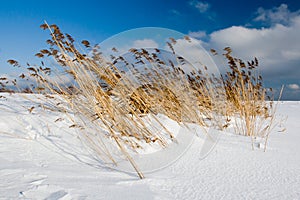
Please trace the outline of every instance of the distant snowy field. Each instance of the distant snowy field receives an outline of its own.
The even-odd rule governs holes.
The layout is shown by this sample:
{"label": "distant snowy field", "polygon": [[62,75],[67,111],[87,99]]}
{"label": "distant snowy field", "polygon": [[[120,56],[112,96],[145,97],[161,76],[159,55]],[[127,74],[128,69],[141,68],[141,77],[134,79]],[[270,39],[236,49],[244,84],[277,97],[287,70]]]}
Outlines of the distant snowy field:
{"label": "distant snowy field", "polygon": [[[134,174],[130,174],[109,169],[97,164],[96,160],[91,157],[77,138],[75,129],[71,129],[65,125],[71,122],[62,121],[54,122],[63,114],[43,111],[43,113],[37,112],[35,107],[30,115],[28,110],[33,103],[16,95],[0,95],[0,199],[90,199],[223,199],[300,199],[300,102],[279,102],[277,115],[286,121],[279,122],[279,126],[272,131],[266,153],[258,142],[255,143],[255,150],[251,150],[251,142],[250,138],[227,133],[222,134],[218,143],[209,155],[201,160],[199,147],[203,142],[201,138],[196,138],[191,146],[179,160],[165,168],[152,173],[146,173],[146,179],[141,180]],[[283,133],[279,131],[287,128]]]}

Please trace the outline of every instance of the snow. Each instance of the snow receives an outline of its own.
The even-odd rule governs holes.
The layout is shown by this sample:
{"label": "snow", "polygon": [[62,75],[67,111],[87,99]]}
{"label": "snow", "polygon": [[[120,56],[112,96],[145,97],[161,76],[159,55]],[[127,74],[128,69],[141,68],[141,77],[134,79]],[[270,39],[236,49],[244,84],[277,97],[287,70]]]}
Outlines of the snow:
{"label": "snow", "polygon": [[[48,111],[35,107],[30,114],[28,110],[33,105],[32,101],[18,95],[1,95],[7,98],[0,98],[0,199],[119,199],[300,199],[300,144],[300,122],[300,102],[279,102],[278,109],[278,119],[283,119],[271,133],[266,152],[263,151],[263,143],[258,137],[255,141],[255,149],[251,150],[251,138],[237,135],[227,132],[219,134],[218,142],[205,157],[201,152],[205,143],[203,137],[193,137],[187,148],[183,149],[179,157],[172,160],[168,160],[169,155],[167,151],[162,153],[162,159],[166,162],[159,166],[165,166],[155,170],[148,170],[145,174],[146,178],[140,180],[137,175],[120,168],[112,169],[102,163],[87,150],[77,136],[78,130],[67,127],[72,123],[66,120],[53,122],[57,119],[64,118],[63,113]],[[160,161],[149,154],[141,154],[140,164],[149,168]],[[184,143],[182,135],[178,134],[179,145]]]}

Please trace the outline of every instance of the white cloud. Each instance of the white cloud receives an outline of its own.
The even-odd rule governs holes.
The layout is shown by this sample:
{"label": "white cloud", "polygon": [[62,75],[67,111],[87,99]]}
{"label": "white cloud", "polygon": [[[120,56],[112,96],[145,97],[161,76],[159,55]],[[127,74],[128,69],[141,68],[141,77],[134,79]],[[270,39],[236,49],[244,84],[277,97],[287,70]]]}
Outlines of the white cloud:
{"label": "white cloud", "polygon": [[205,31],[201,31],[191,32],[191,31],[187,34],[190,36],[194,38],[197,38],[198,39],[206,37],[207,35]]}
{"label": "white cloud", "polygon": [[285,79],[295,79],[300,76],[300,42],[299,38],[300,32],[300,15],[290,20],[292,24],[288,25],[284,25],[278,24],[269,28],[263,28],[259,29],[242,27],[243,26],[236,26],[213,32],[210,36],[210,40],[209,42],[210,48],[221,49],[228,46],[232,48],[234,55],[243,59],[248,60],[252,59],[255,57],[259,58],[261,69],[264,73],[275,81],[280,78]]}
{"label": "white cloud", "polygon": [[150,39],[144,39],[140,40],[135,40],[133,43],[133,48],[158,48],[159,46],[154,40]]}
{"label": "white cloud", "polygon": [[[271,25],[267,28],[252,28],[245,26],[234,26],[216,31],[208,35],[208,41],[204,44],[207,49],[216,49],[221,54],[223,49],[228,46],[232,48],[233,52],[233,55],[246,61],[251,60],[255,57],[257,57],[259,61],[259,71],[263,76],[266,84],[270,87],[278,87],[283,84],[290,83],[295,83],[287,85],[290,91],[284,93],[287,99],[300,99],[300,86],[298,83],[300,75],[300,41],[299,37],[300,33],[300,10],[293,12],[292,13],[284,3],[280,7],[267,10],[260,8],[257,13],[258,14],[254,21],[266,23],[265,24]],[[215,62],[217,62],[217,66],[226,66],[224,60],[215,57]],[[225,70],[221,68],[220,70]]]}
{"label": "white cloud", "polygon": [[206,2],[204,2],[193,0],[194,1],[190,1],[190,5],[196,8],[201,13],[205,13],[210,8],[210,4]]}
{"label": "white cloud", "polygon": [[297,84],[289,84],[288,87],[289,88],[293,90],[299,90],[300,88],[300,86]]}
{"label": "white cloud", "polygon": [[256,15],[257,15],[254,21],[262,22],[266,24],[271,25],[278,24],[278,23],[286,25],[290,24],[291,20],[295,17],[299,15],[300,13],[299,11],[293,12],[291,12],[286,4],[282,4],[278,7],[275,7],[271,9],[265,9],[261,7],[257,9]]}

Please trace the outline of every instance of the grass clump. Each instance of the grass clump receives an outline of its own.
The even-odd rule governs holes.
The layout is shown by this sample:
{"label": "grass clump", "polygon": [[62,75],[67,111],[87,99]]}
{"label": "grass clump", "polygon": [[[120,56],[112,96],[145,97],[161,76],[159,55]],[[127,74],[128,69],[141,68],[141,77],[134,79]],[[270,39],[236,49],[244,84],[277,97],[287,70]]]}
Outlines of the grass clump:
{"label": "grass clump", "polygon": [[[267,96],[267,91],[263,86],[261,76],[256,73],[258,65],[257,59],[246,64],[242,60],[232,57],[230,48],[225,48],[224,55],[228,62],[229,70],[223,75],[209,74],[206,66],[200,66],[196,69],[174,51],[173,45],[176,45],[176,40],[172,38],[167,43],[171,53],[158,49],[137,49],[133,48],[121,56],[110,55],[110,59],[105,58],[100,51],[100,46],[93,46],[85,39],[81,43],[90,54],[83,53],[76,47],[74,39],[68,34],[63,34],[57,25],[42,24],[40,28],[50,31],[51,38],[46,41],[50,48],[39,51],[36,56],[40,58],[53,57],[57,65],[49,67],[42,62],[40,66],[27,65],[27,75],[23,74],[18,77],[31,83],[22,92],[43,94],[46,98],[54,98],[61,99],[68,104],[68,108],[62,108],[59,103],[52,106],[61,112],[70,112],[66,109],[71,109],[75,115],[74,124],[69,128],[79,128],[82,133],[81,138],[103,161],[117,164],[116,157],[109,147],[110,144],[117,147],[122,154],[122,158],[128,160],[140,178],[145,177],[130,154],[145,145],[156,144],[165,149],[171,142],[177,142],[176,138],[170,130],[161,123],[158,114],[164,115],[175,121],[182,126],[188,127],[190,122],[207,128],[226,129],[232,122],[237,133],[246,136],[267,138],[274,118],[274,112],[273,99]],[[11,60],[7,61],[14,66],[19,66],[18,61]],[[0,79],[0,86],[4,88],[3,80]],[[151,126],[151,122],[155,121],[158,126]],[[186,36],[183,40],[190,41],[191,39]],[[112,51],[119,51],[113,47]],[[217,52],[212,50],[213,55]],[[163,55],[168,55],[166,59]]]}
{"label": "grass clump", "polygon": [[[265,88],[263,85],[263,79],[259,72],[259,63],[257,58],[251,61],[245,62],[242,60],[232,56],[232,49],[228,47],[224,49],[225,53],[222,55],[226,58],[229,69],[221,78],[224,85],[224,89],[226,94],[226,116],[234,120],[232,123],[236,133],[240,135],[249,136],[253,139],[257,137],[263,138],[267,141],[268,136],[274,125],[273,125],[276,110],[276,106],[274,104],[273,88]],[[215,54],[217,54],[215,50],[210,50]],[[280,95],[281,97],[282,90],[281,89]],[[264,147],[266,148],[266,142]],[[253,141],[252,146],[253,148]]]}

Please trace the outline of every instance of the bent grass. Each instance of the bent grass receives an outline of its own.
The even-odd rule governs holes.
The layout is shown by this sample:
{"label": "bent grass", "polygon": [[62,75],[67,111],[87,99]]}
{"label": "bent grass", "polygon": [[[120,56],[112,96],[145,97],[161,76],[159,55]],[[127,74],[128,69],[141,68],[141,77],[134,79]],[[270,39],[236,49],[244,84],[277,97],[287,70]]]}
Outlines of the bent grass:
{"label": "bent grass", "polygon": [[[146,49],[130,49],[127,53],[135,58],[135,63],[129,62],[122,56],[117,57],[111,56],[111,60],[104,59],[97,45],[93,47],[86,39],[81,42],[92,53],[88,55],[78,50],[75,45],[75,40],[68,34],[63,34],[58,26],[45,23],[40,28],[50,31],[52,37],[45,42],[50,45],[49,49],[44,49],[37,53],[37,57],[42,58],[49,56],[54,58],[58,65],[56,70],[51,67],[46,67],[42,61],[40,66],[27,66],[28,75],[21,74],[19,78],[36,82],[19,91],[43,94],[47,98],[58,96],[63,99],[78,117],[71,120],[75,123],[69,127],[82,130],[83,141],[102,159],[117,164],[114,156],[107,146],[107,141],[113,141],[123,155],[124,159],[128,160],[140,178],[145,178],[129,152],[140,148],[144,145],[158,144],[162,148],[166,148],[170,142],[178,142],[172,132],[162,124],[157,116],[158,113],[165,115],[179,124],[188,127],[188,123],[195,123],[203,127],[210,127],[220,129],[225,129],[229,126],[232,116],[241,119],[233,124],[237,133],[245,136],[256,137],[265,137],[265,149],[276,110],[273,106],[273,98],[267,101],[266,90],[262,84],[262,77],[256,74],[258,63],[257,59],[246,64],[242,60],[232,57],[230,48],[224,48],[224,55],[228,62],[229,70],[224,76],[206,76],[206,66],[201,66],[188,72],[183,70],[184,58],[177,56],[172,45],[177,41],[171,38],[167,44],[176,58],[176,61],[159,59],[160,50],[156,49],[151,52]],[[151,116],[161,127],[148,127],[147,117],[143,116]],[[62,112],[69,112],[58,103],[51,106]],[[92,132],[83,131],[91,125],[97,128]],[[18,61],[11,60],[7,61],[14,66],[19,66]],[[2,78],[0,83],[4,91],[6,79]],[[217,55],[216,50],[211,50],[212,54]],[[191,41],[186,35],[185,40]],[[118,51],[114,46],[112,51]]]}

